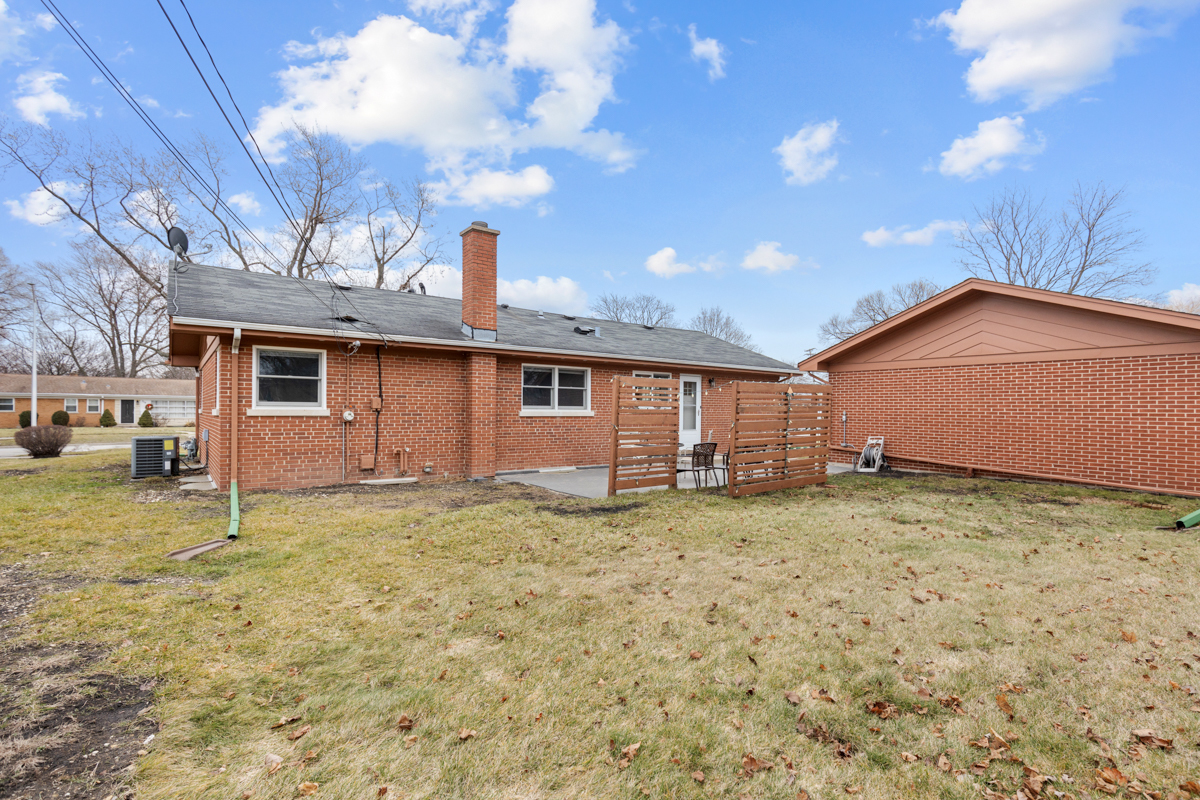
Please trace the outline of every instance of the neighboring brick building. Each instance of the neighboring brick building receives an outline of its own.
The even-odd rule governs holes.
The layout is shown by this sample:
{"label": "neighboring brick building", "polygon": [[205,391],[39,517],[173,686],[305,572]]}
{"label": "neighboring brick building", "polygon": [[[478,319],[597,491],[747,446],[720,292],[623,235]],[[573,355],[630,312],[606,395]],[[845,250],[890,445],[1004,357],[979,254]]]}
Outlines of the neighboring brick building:
{"label": "neighboring brick building", "polygon": [[681,441],[728,441],[730,383],[735,380],[775,381],[797,372],[789,365],[698,332],[619,323],[496,305],[496,243],[499,232],[478,221],[463,231],[463,300],[323,283],[192,264],[172,273],[171,364],[199,368],[197,421],[203,457],[221,489],[237,479],[239,489],[292,488],[403,477],[484,477],[511,470],[604,464],[608,459],[611,427],[611,378],[637,372],[680,380],[682,394]]}
{"label": "neighboring brick building", "polygon": [[963,474],[1006,475],[1200,495],[1200,370],[1200,316],[1130,304],[970,279],[800,363],[801,370],[828,371],[832,390],[832,460],[850,461],[870,436],[885,436],[885,455],[894,467],[929,468]]}
{"label": "neighboring brick building", "polygon": [[[184,425],[195,419],[195,380],[102,377],[70,375],[53,376],[38,375],[38,424],[49,425],[54,411],[67,411],[73,426],[97,427],[104,410],[111,411],[118,425],[134,426],[147,405],[151,405],[151,415],[168,425]],[[20,413],[31,408],[31,376],[27,374],[0,374],[0,428],[17,428]]]}

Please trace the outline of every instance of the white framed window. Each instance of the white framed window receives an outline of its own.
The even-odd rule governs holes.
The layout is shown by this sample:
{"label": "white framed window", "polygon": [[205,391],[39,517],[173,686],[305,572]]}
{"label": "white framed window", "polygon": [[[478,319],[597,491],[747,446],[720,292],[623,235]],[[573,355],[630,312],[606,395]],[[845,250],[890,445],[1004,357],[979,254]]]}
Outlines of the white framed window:
{"label": "white framed window", "polygon": [[668,373],[644,371],[633,371],[633,377],[637,377],[655,379],[668,380],[672,378],[672,374]]}
{"label": "white framed window", "polygon": [[78,413],[78,398],[68,398],[64,400],[64,410],[69,413]]}
{"label": "white framed window", "polygon": [[14,398],[0,398],[0,412],[10,412],[15,411],[15,402]]}
{"label": "white framed window", "polygon": [[309,350],[297,348],[256,346],[253,349],[253,390],[252,407],[247,413],[252,416],[285,415],[306,415],[327,416],[325,384],[326,351],[322,350]]}
{"label": "white framed window", "polygon": [[89,398],[86,402],[87,413],[92,414],[101,413],[101,400],[94,398]]}
{"label": "white framed window", "polygon": [[590,406],[590,368],[556,367],[537,365],[522,365],[522,398],[521,416],[593,416]]}

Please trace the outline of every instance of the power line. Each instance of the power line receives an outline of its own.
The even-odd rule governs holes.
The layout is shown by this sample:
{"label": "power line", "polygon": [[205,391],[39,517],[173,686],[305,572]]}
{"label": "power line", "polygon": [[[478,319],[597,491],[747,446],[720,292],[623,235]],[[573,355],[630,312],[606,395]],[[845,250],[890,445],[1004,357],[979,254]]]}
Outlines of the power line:
{"label": "power line", "polygon": [[[258,237],[253,231],[220,196],[191,164],[186,157],[153,120],[100,57],[86,42],[52,0],[40,0],[72,40],[118,94],[192,177],[209,192],[218,206],[225,211],[264,252],[276,261],[286,273],[287,267]],[[318,296],[303,280],[297,279],[311,296],[337,316],[336,310]]]}
{"label": "power line", "polygon": [[[200,32],[184,0],[179,1],[196,35],[205,51],[233,106],[255,148],[275,183],[274,189],[260,168],[258,162],[250,152],[242,138],[190,50],[161,0],[156,1],[197,73],[247,157],[297,236],[304,244],[304,252],[308,253],[308,241],[295,220],[295,215],[286,199],[286,194],[275,178],[274,174],[243,114],[234,99],[230,88]],[[387,337],[355,304],[347,295],[346,300],[367,326],[373,327],[386,343]],[[337,304],[337,285],[322,262],[316,262],[317,267],[331,285],[335,309]],[[302,253],[300,265],[304,265]]]}

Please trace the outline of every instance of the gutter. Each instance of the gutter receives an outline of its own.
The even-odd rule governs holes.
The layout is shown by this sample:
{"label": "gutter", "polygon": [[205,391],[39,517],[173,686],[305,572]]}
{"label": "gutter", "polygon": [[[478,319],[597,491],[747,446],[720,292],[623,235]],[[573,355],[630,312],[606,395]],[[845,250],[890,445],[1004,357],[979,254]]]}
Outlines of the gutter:
{"label": "gutter", "polygon": [[[744,372],[759,372],[777,375],[783,374],[800,375],[804,371],[791,367],[770,367],[708,362],[688,361],[642,356],[532,347],[474,340],[450,340],[389,334],[385,335],[366,331],[354,331],[355,338],[362,340],[374,340],[419,346],[428,345],[467,349],[550,355],[676,365]],[[171,319],[171,325],[232,329],[238,332],[279,333],[305,335],[321,338],[333,338],[333,333],[328,329],[317,329],[293,326],[259,324],[250,325],[240,322],[179,317]]]}

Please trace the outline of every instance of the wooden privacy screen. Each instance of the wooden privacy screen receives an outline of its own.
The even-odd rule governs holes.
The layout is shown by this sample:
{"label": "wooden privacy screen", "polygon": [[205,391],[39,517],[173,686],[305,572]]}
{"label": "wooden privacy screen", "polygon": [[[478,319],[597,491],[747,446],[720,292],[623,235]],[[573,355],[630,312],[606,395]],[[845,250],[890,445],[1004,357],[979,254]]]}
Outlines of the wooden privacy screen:
{"label": "wooden privacy screen", "polygon": [[823,385],[734,382],[733,418],[729,457],[728,490],[731,497],[826,482],[830,421],[830,399],[828,387]]}
{"label": "wooden privacy screen", "polygon": [[619,376],[613,380],[613,421],[608,494],[613,497],[619,489],[676,484],[676,471],[678,455],[679,391],[677,381]]}

